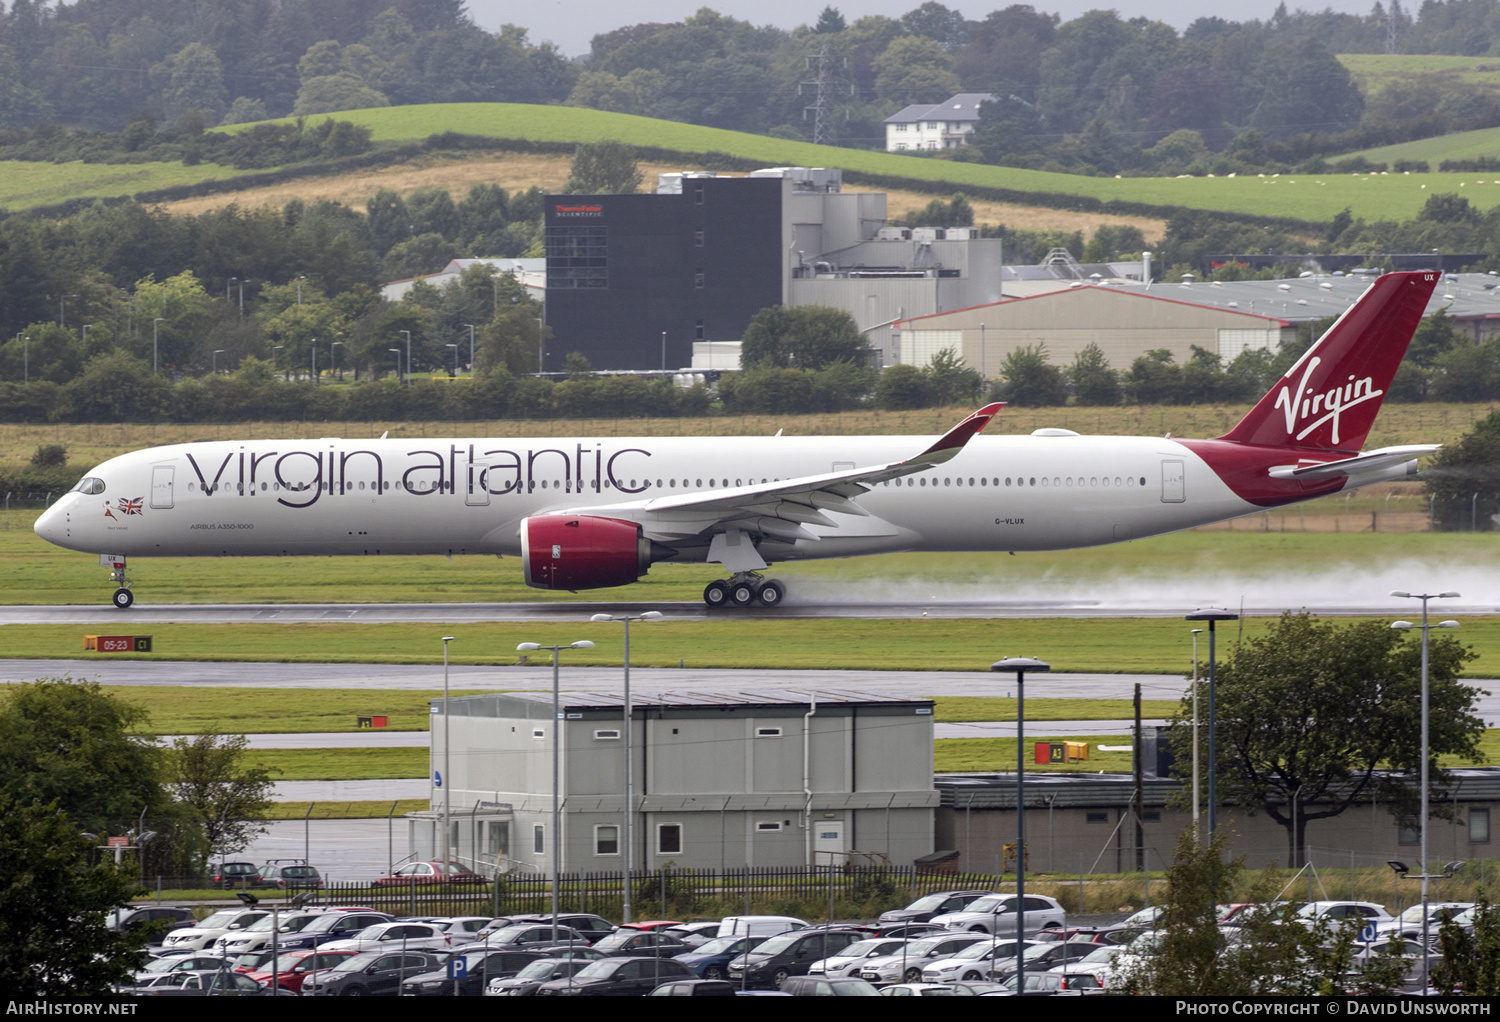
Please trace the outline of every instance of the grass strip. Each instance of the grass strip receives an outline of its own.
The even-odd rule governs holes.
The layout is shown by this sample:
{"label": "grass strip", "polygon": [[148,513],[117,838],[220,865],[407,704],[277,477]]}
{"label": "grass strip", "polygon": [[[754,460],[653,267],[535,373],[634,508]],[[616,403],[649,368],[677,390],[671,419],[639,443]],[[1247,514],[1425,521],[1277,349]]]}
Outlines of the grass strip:
{"label": "grass strip", "polygon": [[[104,686],[111,695],[148,710],[151,731],[165,735],[195,734],[211,729],[226,733],[293,734],[318,733],[358,733],[357,717],[388,713],[390,731],[427,732],[430,700],[441,698],[441,689],[425,690],[390,689],[277,689],[271,699],[265,691],[250,687],[214,686]],[[1028,721],[1128,719],[1133,711],[1130,699],[1032,698],[1027,701]],[[935,719],[940,722],[1005,721],[1015,718],[1015,699],[947,696],[936,698]],[[1169,717],[1177,705],[1171,700],[1145,700],[1142,714],[1148,718]],[[256,755],[276,750],[253,750]]]}
{"label": "grass strip", "polygon": [[313,780],[326,781],[403,779],[428,777],[429,753],[426,747],[389,747],[385,748],[261,749],[248,751],[245,761],[268,768],[276,781],[296,781]]}
{"label": "grass strip", "polygon": [[[658,621],[632,631],[632,665],[637,667],[713,669],[846,669],[891,671],[982,670],[1001,655],[1034,655],[1050,661],[1053,672],[1128,673],[1188,673],[1191,669],[1192,635],[1181,618],[1017,619],[924,618],[856,619],[796,619],[714,616],[703,619]],[[148,654],[83,654],[81,638],[89,630],[75,625],[11,625],[0,627],[0,646],[12,657],[37,659],[37,676],[48,675],[46,659],[79,657],[169,661],[388,664],[432,665],[434,685],[440,684],[441,635],[453,634],[452,663],[496,666],[517,665],[516,645],[524,640],[548,643],[591,638],[598,646],[569,654],[568,666],[615,666],[623,661],[621,630],[603,624],[549,621],[517,623],[405,624],[165,624],[151,627],[155,652]],[[1500,617],[1466,616],[1460,638],[1480,655],[1467,672],[1481,678],[1500,668]],[[1274,619],[1245,619],[1242,635],[1253,639]],[[1220,630],[1221,655],[1238,640],[1238,627]],[[528,657],[526,669],[539,672],[547,667],[540,658]],[[367,692],[365,705],[387,698],[384,693]],[[290,666],[282,679],[295,682],[298,671]]]}

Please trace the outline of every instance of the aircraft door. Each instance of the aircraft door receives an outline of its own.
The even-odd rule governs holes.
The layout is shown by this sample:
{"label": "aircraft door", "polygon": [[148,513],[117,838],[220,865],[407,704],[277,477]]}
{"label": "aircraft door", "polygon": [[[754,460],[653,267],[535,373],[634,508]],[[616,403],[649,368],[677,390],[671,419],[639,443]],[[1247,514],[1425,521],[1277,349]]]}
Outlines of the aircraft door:
{"label": "aircraft door", "polygon": [[149,507],[154,508],[168,509],[173,507],[173,495],[175,468],[171,465],[153,465]]}
{"label": "aircraft door", "polygon": [[466,506],[484,506],[490,503],[490,497],[486,477],[490,467],[484,464],[471,461],[467,464],[465,499]]}
{"label": "aircraft door", "polygon": [[1162,490],[1161,501],[1173,503],[1185,502],[1185,463],[1181,460],[1163,460],[1161,464],[1162,478]]}

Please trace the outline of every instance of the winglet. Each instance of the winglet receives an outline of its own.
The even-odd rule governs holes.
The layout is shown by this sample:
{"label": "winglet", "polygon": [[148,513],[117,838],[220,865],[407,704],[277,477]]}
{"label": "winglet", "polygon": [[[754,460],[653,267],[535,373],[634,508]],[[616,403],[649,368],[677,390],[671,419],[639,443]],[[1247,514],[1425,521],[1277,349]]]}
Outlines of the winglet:
{"label": "winglet", "polygon": [[934,463],[948,460],[960,450],[994,418],[1005,405],[1002,401],[986,405],[971,414],[953,427],[924,452],[909,461],[925,461]]}

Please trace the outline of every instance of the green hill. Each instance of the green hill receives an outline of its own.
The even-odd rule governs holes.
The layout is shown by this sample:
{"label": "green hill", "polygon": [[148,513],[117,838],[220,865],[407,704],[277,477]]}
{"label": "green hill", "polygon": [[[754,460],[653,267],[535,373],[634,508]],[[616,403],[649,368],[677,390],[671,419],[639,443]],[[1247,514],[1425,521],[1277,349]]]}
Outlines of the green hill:
{"label": "green hill", "polygon": [[[338,112],[330,116],[368,126],[377,143],[415,143],[446,132],[497,139],[497,149],[509,143],[557,148],[608,138],[689,159],[700,154],[723,154],[741,163],[838,167],[855,183],[947,194],[958,191],[991,199],[1056,208],[1162,216],[1179,207],[1227,212],[1247,217],[1323,223],[1348,206],[1356,216],[1371,220],[1406,220],[1416,215],[1432,192],[1457,190],[1453,175],[1286,175],[1203,178],[1097,178],[947,161],[907,155],[838,148],[640,117],[571,107],[506,104],[436,104]],[[252,173],[215,166],[184,167],[180,164],[39,164],[0,162],[0,208],[23,209],[78,197],[136,195],[187,183],[223,180]],[[1500,186],[1489,192],[1473,188],[1470,201],[1483,209],[1500,203]]]}
{"label": "green hill", "polygon": [[[1393,162],[1397,160],[1426,160],[1434,169],[1444,160],[1475,159],[1481,157],[1500,158],[1500,128],[1488,128],[1369,149],[1355,154],[1376,162]],[[1455,175],[1442,175],[1443,179],[1457,181]]]}

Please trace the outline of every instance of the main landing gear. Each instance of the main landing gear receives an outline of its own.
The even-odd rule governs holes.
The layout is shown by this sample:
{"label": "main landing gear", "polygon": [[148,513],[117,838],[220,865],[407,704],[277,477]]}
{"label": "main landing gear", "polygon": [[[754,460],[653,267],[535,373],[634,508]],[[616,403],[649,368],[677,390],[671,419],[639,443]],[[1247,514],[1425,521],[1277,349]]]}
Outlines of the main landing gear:
{"label": "main landing gear", "polygon": [[738,608],[746,608],[758,601],[763,607],[776,607],[782,604],[786,595],[785,585],[776,579],[765,580],[753,572],[741,572],[726,580],[717,580],[708,584],[704,591],[703,598],[707,607],[714,609],[732,605]]}
{"label": "main landing gear", "polygon": [[133,593],[130,588],[131,583],[126,574],[126,560],[122,558],[115,563],[110,579],[118,586],[112,596],[112,603],[118,609],[124,610],[130,608],[134,601]]}

